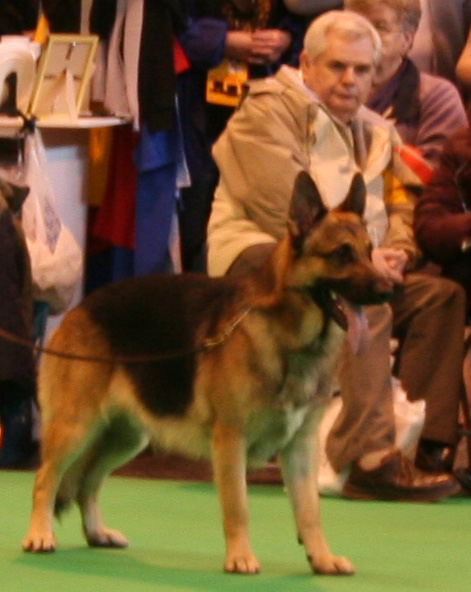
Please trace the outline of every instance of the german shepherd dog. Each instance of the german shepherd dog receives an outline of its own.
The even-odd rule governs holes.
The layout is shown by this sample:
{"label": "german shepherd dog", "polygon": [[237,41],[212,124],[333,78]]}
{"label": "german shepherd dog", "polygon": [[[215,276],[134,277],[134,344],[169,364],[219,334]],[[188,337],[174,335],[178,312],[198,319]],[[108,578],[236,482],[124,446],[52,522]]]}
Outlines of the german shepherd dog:
{"label": "german shepherd dog", "polygon": [[98,494],[104,478],[152,442],[165,449],[195,457],[211,457],[222,510],[226,549],[224,568],[227,572],[258,573],[259,564],[251,549],[248,532],[246,469],[279,453],[283,477],[293,507],[298,535],[313,571],[324,574],[350,574],[355,570],[348,559],[331,554],[320,527],[316,470],[316,430],[330,392],[329,385],[337,353],[345,337],[339,296],[356,306],[384,301],[385,291],[370,259],[371,243],[361,220],[366,195],[361,177],[356,176],[345,202],[335,210],[327,211],[310,176],[301,172],[295,184],[290,207],[287,236],[276,246],[260,272],[242,277],[210,278],[193,274],[142,277],[104,286],[68,313],[50,341],[50,348],[65,356],[44,355],[39,380],[39,400],[42,421],[41,462],[35,481],[30,529],[23,541],[24,551],[41,552],[54,551],[53,516],[74,500],[80,506],[84,535],[90,546],[125,547],[129,543],[121,533],[105,526],[98,504]]}

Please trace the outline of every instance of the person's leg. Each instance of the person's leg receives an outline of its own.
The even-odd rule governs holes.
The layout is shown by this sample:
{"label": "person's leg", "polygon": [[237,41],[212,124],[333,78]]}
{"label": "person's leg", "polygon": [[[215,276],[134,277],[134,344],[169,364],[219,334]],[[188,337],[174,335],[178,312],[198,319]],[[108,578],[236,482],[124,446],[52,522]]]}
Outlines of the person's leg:
{"label": "person's leg", "polygon": [[390,368],[390,340],[392,328],[392,315],[389,305],[364,307],[369,327],[369,340],[359,353],[354,353],[346,342],[339,360],[338,373],[343,402],[342,410],[328,437],[326,449],[328,457],[333,467],[338,471],[366,455],[379,454],[378,460],[394,447],[395,429]]}
{"label": "person's leg", "polygon": [[[426,414],[419,453],[438,454],[441,448],[452,448],[456,445],[459,401],[464,387],[462,372],[466,300],[464,292],[460,286],[443,278],[417,274],[409,274],[392,302],[394,314],[394,333],[400,341],[400,348],[396,364],[397,374],[410,400],[424,399],[426,403]],[[448,454],[448,461],[453,459]]]}
{"label": "person's leg", "polygon": [[365,308],[369,326],[369,342],[357,353],[353,352],[346,343],[340,359],[339,378],[343,401],[343,409],[327,440],[326,451],[331,464],[338,471],[351,464],[351,471],[343,489],[343,496],[360,499],[382,499],[402,501],[435,501],[456,493],[460,487],[451,475],[443,473],[435,474],[425,473],[419,470],[394,446],[395,434],[395,421],[392,395],[390,361],[390,342],[392,330],[392,311],[389,305]]}

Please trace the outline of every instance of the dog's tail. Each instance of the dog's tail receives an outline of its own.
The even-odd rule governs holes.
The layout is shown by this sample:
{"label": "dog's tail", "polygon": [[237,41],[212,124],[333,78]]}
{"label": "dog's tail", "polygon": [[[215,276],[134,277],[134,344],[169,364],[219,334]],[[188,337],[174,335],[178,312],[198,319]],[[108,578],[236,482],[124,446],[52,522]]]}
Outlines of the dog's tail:
{"label": "dog's tail", "polygon": [[73,501],[71,498],[57,497],[55,503],[54,512],[54,516],[60,521],[63,515],[72,505]]}

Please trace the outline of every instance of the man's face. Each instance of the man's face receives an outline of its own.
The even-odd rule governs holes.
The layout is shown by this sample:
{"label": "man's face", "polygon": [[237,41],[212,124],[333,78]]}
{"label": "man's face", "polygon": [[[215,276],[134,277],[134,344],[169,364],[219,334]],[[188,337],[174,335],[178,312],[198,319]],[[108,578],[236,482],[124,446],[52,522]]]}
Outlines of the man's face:
{"label": "man's face", "polygon": [[308,88],[315,92],[331,113],[343,122],[348,123],[356,113],[358,109],[367,99],[371,90],[372,82],[375,69],[374,64],[374,47],[372,39],[367,35],[357,39],[351,39],[334,31],[328,33],[326,50],[310,62],[305,50],[301,55],[301,66],[304,82]]}

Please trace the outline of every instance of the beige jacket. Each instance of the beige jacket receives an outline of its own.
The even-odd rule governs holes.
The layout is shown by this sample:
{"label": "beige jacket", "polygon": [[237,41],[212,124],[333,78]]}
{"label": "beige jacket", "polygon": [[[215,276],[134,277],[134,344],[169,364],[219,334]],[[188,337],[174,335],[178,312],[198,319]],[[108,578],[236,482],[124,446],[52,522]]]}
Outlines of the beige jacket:
{"label": "beige jacket", "polygon": [[[417,252],[412,231],[413,200],[406,186],[419,184],[417,177],[403,162],[397,151],[401,144],[399,137],[390,123],[366,108],[361,107],[351,128],[335,120],[304,85],[296,70],[284,65],[274,77],[251,82],[247,96],[214,146],[213,153],[220,172],[220,180],[216,191],[208,228],[208,270],[211,275],[223,275],[241,252],[251,245],[277,241],[286,233],[288,210],[294,181],[299,171],[307,170],[315,180],[327,207],[333,208],[344,200],[355,172],[361,170],[367,187],[366,222],[379,243],[405,249],[413,260]],[[359,147],[355,158],[352,127]]]}

